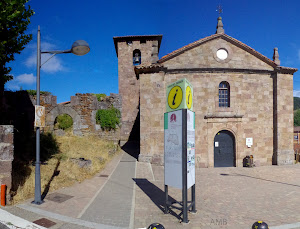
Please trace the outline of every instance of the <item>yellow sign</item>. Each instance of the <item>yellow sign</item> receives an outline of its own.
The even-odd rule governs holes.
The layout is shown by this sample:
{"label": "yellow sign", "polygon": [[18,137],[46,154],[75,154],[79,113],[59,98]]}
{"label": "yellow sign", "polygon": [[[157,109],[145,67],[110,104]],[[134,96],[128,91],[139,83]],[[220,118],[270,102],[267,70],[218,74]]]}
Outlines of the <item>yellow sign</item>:
{"label": "yellow sign", "polygon": [[167,96],[166,103],[166,111],[168,112],[176,110],[184,109],[188,109],[192,111],[193,111],[193,88],[192,86],[186,78],[184,78],[170,84],[166,87],[166,98]]}
{"label": "yellow sign", "polygon": [[186,105],[188,109],[191,109],[192,105],[192,92],[190,86],[187,86],[186,91]]}
{"label": "yellow sign", "polygon": [[176,86],[172,88],[169,93],[168,98],[168,104],[171,109],[175,109],[178,108],[182,101],[183,97],[183,93],[181,87],[177,86]]}

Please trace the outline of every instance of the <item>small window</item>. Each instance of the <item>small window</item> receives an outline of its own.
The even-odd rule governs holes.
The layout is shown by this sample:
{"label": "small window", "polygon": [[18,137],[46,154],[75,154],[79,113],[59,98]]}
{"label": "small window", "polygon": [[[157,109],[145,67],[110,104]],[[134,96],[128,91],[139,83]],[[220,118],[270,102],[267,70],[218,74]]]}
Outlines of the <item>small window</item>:
{"label": "small window", "polygon": [[132,41],[127,41],[127,45],[131,45],[130,46],[132,45]]}
{"label": "small window", "polygon": [[136,65],[134,66],[139,65],[141,64],[141,54],[140,50],[137,49],[133,51],[133,65]]}
{"label": "small window", "polygon": [[142,44],[146,43],[146,39],[141,39],[140,42],[140,44]]}
{"label": "small window", "polygon": [[219,107],[230,107],[230,86],[228,82],[227,82],[224,81],[219,84]]}

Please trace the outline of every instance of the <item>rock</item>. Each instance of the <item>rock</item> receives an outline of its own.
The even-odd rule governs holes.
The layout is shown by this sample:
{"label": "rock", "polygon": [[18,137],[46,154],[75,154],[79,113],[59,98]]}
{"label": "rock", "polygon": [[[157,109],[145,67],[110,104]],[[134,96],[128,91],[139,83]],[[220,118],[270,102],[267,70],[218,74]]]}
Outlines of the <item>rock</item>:
{"label": "rock", "polygon": [[102,157],[98,157],[99,160],[101,164],[104,164],[106,160]]}
{"label": "rock", "polygon": [[71,161],[75,163],[81,168],[90,168],[92,164],[92,161],[91,160],[87,160],[84,158],[71,158]]}
{"label": "rock", "polygon": [[54,134],[57,136],[64,136],[65,135],[65,131],[61,129],[58,129],[54,131]]}

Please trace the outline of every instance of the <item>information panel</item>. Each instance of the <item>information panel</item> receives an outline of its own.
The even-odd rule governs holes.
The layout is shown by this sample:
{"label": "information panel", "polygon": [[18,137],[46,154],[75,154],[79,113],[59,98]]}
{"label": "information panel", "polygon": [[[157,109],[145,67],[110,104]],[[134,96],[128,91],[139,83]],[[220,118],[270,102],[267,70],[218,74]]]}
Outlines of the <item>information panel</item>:
{"label": "information panel", "polygon": [[195,184],[195,113],[189,110],[187,110],[187,187],[188,189]]}
{"label": "information panel", "polygon": [[165,177],[165,185],[169,185],[176,188],[182,188],[182,110],[177,110],[179,111],[175,111],[169,112],[164,114],[164,161],[165,169],[164,167]]}
{"label": "information panel", "polygon": [[[186,176],[187,185],[187,189],[195,184],[195,113],[186,109],[175,111],[169,112],[164,114],[164,138],[165,147],[164,145],[165,184],[177,188],[183,188],[183,176]],[[183,163],[187,163],[185,172],[183,170]],[[186,139],[183,139],[183,136],[186,136]]]}

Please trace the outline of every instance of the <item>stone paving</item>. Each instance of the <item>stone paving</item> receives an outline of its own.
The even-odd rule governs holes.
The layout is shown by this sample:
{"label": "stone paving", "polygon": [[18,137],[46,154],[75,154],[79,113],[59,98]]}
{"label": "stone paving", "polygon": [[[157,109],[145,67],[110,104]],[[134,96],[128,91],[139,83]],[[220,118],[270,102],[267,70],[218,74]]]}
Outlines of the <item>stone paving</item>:
{"label": "stone paving", "polygon": [[[195,229],[202,228],[226,228],[249,229],[255,221],[260,220],[266,221],[270,227],[275,226],[295,223],[300,222],[300,201],[299,197],[300,189],[300,165],[282,166],[268,166],[252,168],[206,168],[196,169],[196,204],[197,214],[188,214],[190,222],[188,224],[180,223],[179,217],[174,214],[164,214],[164,173],[163,166],[156,166],[140,162],[137,164],[135,208],[135,228],[144,228],[154,222],[159,222],[163,224],[166,229],[187,228]],[[182,197],[181,190],[169,187],[169,196],[180,202]],[[289,228],[300,228],[298,223],[298,227],[286,227]],[[174,213],[179,214],[178,209]]]}

